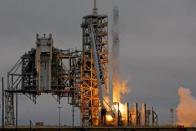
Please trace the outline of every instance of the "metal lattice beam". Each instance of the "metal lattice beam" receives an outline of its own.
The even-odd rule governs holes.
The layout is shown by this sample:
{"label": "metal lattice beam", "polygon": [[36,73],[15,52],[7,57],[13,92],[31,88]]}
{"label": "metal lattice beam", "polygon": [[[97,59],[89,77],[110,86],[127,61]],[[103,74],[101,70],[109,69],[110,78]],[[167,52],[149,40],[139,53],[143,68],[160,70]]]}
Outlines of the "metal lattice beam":
{"label": "metal lattice beam", "polygon": [[[36,104],[36,97],[44,93],[50,93],[54,96],[57,96],[57,100],[59,103],[62,97],[66,97],[70,98],[69,104],[78,107],[80,106],[80,78],[81,56],[81,51],[75,50],[62,50],[50,46],[50,50],[51,55],[50,58],[53,58],[48,62],[47,56],[48,54],[46,46],[54,45],[52,43],[53,41],[51,33],[48,38],[44,36],[45,37],[40,37],[37,34],[37,42],[36,40],[37,45],[36,49],[33,49],[27,53],[24,54],[20,59],[8,73],[7,78],[7,90],[5,90],[5,126],[12,125],[12,126],[17,123],[15,119],[15,114],[14,110],[17,103],[18,102],[14,103],[14,94],[18,93],[26,95],[30,99]],[[52,75],[48,84],[50,87],[43,87],[44,84],[42,82],[42,87],[40,87],[41,78],[40,75],[44,71],[49,71],[44,73]],[[46,68],[42,70],[41,68]]]}
{"label": "metal lattice beam", "polygon": [[107,20],[107,16],[97,15],[93,14],[95,15],[90,15],[83,18],[82,28],[83,30],[83,46],[81,74],[81,82],[82,80],[81,87],[81,117],[82,125],[86,127],[95,126],[97,126],[101,124],[100,120],[101,116],[100,107],[105,108],[103,104],[103,100],[105,95],[106,97],[109,93],[108,86],[108,31],[107,26],[108,22]]}

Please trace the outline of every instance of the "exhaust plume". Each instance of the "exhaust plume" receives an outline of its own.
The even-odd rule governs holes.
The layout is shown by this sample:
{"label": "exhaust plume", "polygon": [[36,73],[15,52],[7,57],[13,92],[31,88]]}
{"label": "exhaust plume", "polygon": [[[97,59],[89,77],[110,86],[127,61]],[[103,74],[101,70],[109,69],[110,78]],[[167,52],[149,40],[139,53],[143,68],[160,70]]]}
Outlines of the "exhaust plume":
{"label": "exhaust plume", "polygon": [[181,87],[178,89],[179,103],[176,110],[177,112],[177,124],[187,126],[185,127],[196,126],[196,100],[191,94],[191,90],[183,87]]}
{"label": "exhaust plume", "polygon": [[[112,75],[112,83],[113,91],[111,103],[113,104],[117,102],[119,106],[119,107],[116,105],[114,105],[114,107],[116,111],[119,110],[122,116],[122,120],[126,121],[127,119],[127,106],[121,102],[122,98],[122,96],[129,92],[129,88],[128,87],[127,82],[122,79],[120,71],[120,54],[119,50],[120,46],[119,31],[119,10],[117,6],[115,6],[113,10],[113,19],[112,34],[112,38],[113,42],[112,47],[112,57],[111,61]],[[109,116],[108,119],[109,121]]]}

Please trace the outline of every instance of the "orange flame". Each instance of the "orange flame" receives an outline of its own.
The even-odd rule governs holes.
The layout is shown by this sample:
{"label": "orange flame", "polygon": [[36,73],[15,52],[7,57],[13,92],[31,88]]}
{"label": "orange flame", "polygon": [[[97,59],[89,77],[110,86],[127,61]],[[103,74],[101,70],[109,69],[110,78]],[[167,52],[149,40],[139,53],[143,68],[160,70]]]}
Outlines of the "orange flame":
{"label": "orange flame", "polygon": [[120,102],[121,100],[121,95],[123,95],[127,93],[128,93],[129,89],[128,91],[128,87],[126,81],[123,81],[115,80],[113,84],[113,102]]}
{"label": "orange flame", "polygon": [[111,115],[107,114],[106,117],[106,121],[108,122],[112,122],[113,121],[113,117]]}
{"label": "orange flame", "polygon": [[116,80],[114,80],[113,85],[113,103],[119,103],[119,108],[117,104],[114,105],[115,110],[117,111],[119,110],[121,114],[122,118],[122,120],[126,120],[127,118],[127,107],[125,103],[124,105],[121,101],[121,97],[122,99],[121,95],[124,95],[129,92],[129,87],[128,89],[127,83],[126,81]]}

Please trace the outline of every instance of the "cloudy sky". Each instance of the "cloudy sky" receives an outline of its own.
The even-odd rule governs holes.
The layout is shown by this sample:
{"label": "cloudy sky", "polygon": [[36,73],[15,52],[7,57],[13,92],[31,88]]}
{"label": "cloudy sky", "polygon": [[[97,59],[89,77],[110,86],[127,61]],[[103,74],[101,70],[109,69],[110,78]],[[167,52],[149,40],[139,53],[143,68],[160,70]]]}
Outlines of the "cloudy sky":
{"label": "cloudy sky", "polygon": [[[195,97],[196,95],[196,69],[196,36],[196,0],[98,0],[98,5],[99,13],[109,15],[110,32],[112,21],[112,10],[115,5],[119,5],[120,15],[120,45],[121,69],[122,75],[132,88],[130,93],[124,97],[124,101],[132,103],[135,101],[140,102],[144,102],[151,106],[153,105],[159,116],[160,123],[165,124],[170,122],[169,108],[177,106],[178,102],[177,90],[181,85],[191,89]],[[0,0],[0,75],[5,76],[7,71],[14,65],[21,55],[35,46],[35,37],[36,33],[52,33],[54,38],[55,46],[62,49],[73,48],[81,48],[81,30],[80,26],[82,16],[86,15],[92,12],[92,0]],[[43,121],[48,124],[58,124],[58,114],[57,105],[53,97],[47,95],[38,97],[37,105],[33,105],[33,103],[24,96],[20,96],[19,107],[19,112],[20,124],[27,124],[29,120],[38,121]],[[66,103],[65,99],[62,104],[62,124],[71,124],[71,108]],[[77,110],[76,120],[79,124],[79,114]]]}

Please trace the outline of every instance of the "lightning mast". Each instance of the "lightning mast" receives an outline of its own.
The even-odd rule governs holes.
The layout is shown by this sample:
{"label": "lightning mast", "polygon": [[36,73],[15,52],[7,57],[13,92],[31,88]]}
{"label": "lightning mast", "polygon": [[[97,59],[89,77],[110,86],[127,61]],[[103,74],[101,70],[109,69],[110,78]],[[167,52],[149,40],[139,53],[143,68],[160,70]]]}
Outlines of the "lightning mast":
{"label": "lightning mast", "polygon": [[94,0],[94,4],[93,13],[95,15],[97,15],[97,9],[98,11],[97,6],[97,2],[98,1]]}

